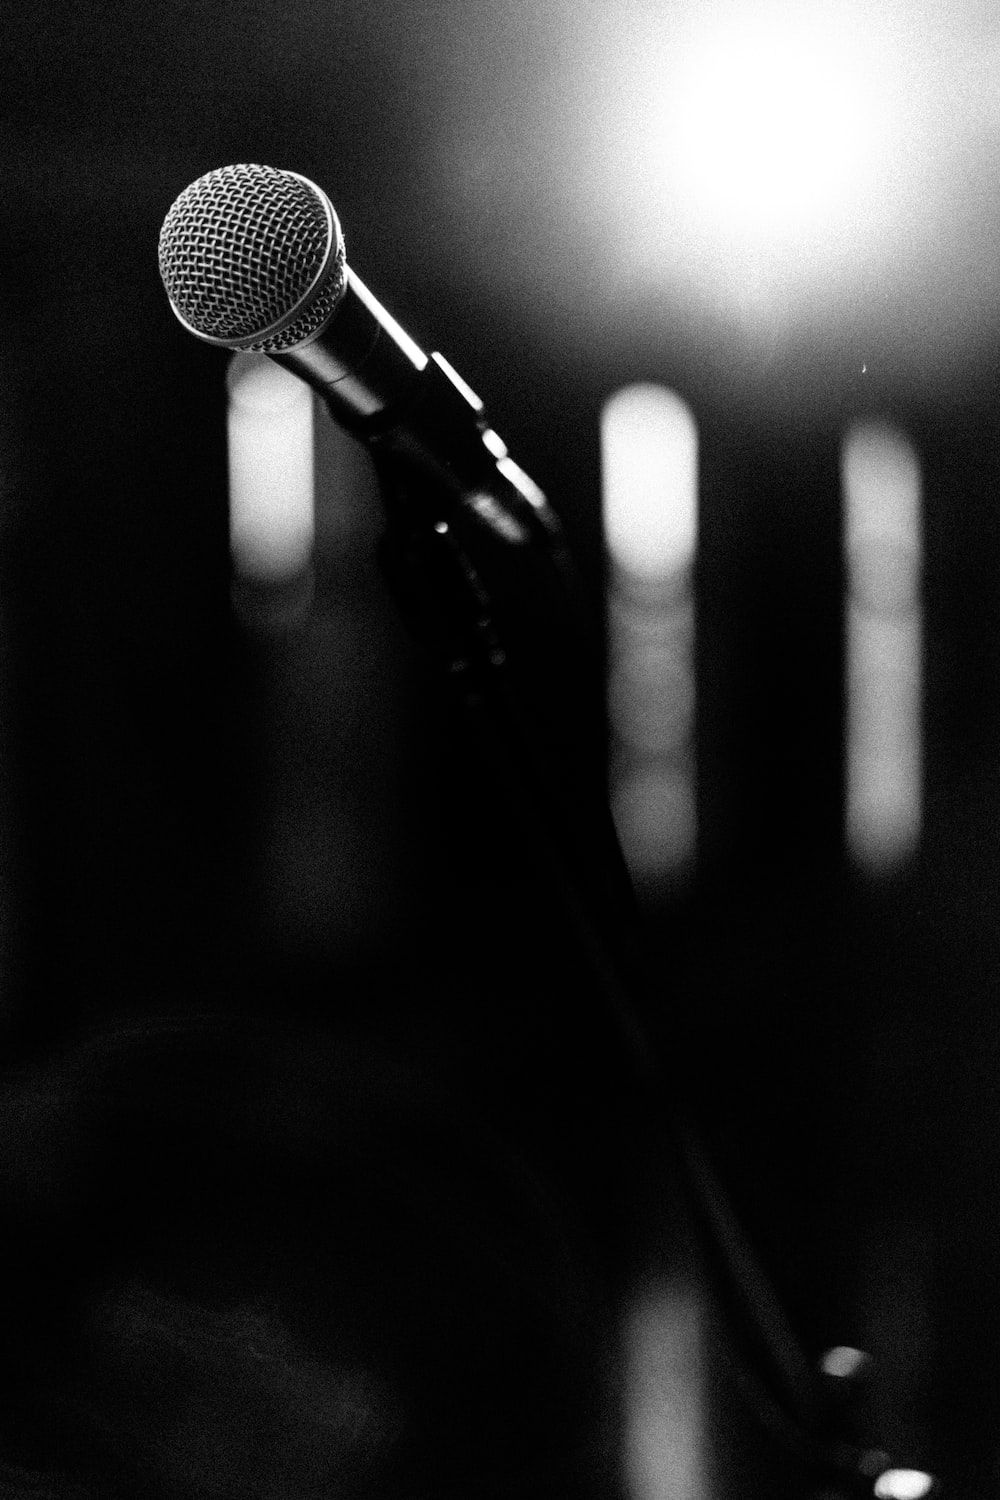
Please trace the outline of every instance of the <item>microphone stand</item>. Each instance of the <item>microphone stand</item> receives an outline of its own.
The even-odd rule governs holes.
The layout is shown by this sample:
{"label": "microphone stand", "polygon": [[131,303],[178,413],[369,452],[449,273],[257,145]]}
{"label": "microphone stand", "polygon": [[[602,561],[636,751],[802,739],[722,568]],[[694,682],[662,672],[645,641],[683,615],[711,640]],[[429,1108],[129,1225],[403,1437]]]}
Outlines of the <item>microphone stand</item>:
{"label": "microphone stand", "polygon": [[[380,558],[383,574],[410,628],[440,664],[460,700],[486,776],[501,789],[546,871],[556,905],[569,920],[606,990],[623,995],[638,986],[639,911],[608,808],[603,768],[599,617],[587,604],[559,524],[540,490],[510,459],[483,417],[481,406],[440,356],[432,355],[421,381],[418,409],[382,433],[369,429],[364,435],[373,453],[388,524]],[[449,452],[448,465],[426,459],[428,450]],[[426,441],[438,426],[449,434],[448,444]]]}
{"label": "microphone stand", "polygon": [[634,1079],[650,1124],[656,1125],[679,1179],[721,1308],[740,1348],[743,1385],[762,1424],[796,1457],[849,1486],[857,1482],[857,1452],[822,1440],[822,1387],[708,1162],[697,1132],[664,1094],[669,1080],[647,1036],[642,1002],[651,993],[638,905],[611,818],[604,775],[599,613],[586,603],[558,521],[538,487],[510,460],[501,441],[486,424],[481,404],[440,355],[431,356],[410,409],[381,428],[378,419],[350,423],[373,453],[388,524],[380,555],[383,574],[407,622],[453,682],[484,773],[528,832],[557,914],[567,923],[610,1009],[623,1063]]}

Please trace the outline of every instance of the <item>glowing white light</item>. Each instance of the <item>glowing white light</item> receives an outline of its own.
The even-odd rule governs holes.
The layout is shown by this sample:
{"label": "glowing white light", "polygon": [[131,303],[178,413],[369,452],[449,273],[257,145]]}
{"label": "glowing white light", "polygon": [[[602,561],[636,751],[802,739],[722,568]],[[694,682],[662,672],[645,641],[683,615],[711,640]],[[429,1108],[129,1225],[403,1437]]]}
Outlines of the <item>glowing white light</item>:
{"label": "glowing white light", "polygon": [[905,1469],[891,1469],[882,1474],[875,1483],[874,1494],[877,1500],[923,1500],[932,1493],[935,1487],[934,1477],[922,1471]]}
{"label": "glowing white light", "polygon": [[848,583],[846,619],[847,681],[847,838],[854,855],[875,870],[891,868],[913,852],[919,838],[922,812],[922,614],[919,588],[922,552],[920,519],[921,489],[919,462],[907,438],[882,424],[864,424],[849,433],[842,451],[844,530]]}
{"label": "glowing white light", "polygon": [[603,507],[606,541],[613,560],[625,571],[643,578],[669,577],[690,565],[695,551],[697,523],[697,436],[693,416],[684,401],[673,392],[655,385],[639,384],[621,389],[605,403],[601,416]]}
{"label": "glowing white light", "polygon": [[697,830],[693,780],[689,767],[651,766],[618,772],[612,794],[612,814],[630,869],[641,881],[677,870],[689,860],[695,845]]}
{"label": "glowing white light", "polygon": [[694,724],[694,691],[689,652],[689,633],[683,627],[690,612],[689,607],[668,617],[672,621],[677,620],[682,628],[662,644],[645,645],[640,637],[632,641],[630,650],[624,652],[621,632],[616,635],[614,658],[609,671],[608,694],[609,714],[612,726],[622,742],[640,754],[665,755],[682,750],[689,744]]}
{"label": "glowing white light", "polygon": [[625,1329],[625,1460],[630,1494],[637,1500],[707,1500],[710,1488],[706,1458],[705,1339],[703,1311],[697,1294],[692,1288],[666,1283],[648,1288],[628,1311]]}
{"label": "glowing white light", "polygon": [[861,177],[873,122],[854,58],[846,52],[842,40],[815,15],[807,22],[787,12],[755,8],[729,12],[690,44],[662,125],[665,167],[675,170],[683,201],[721,229],[774,239],[833,217],[849,203]]}
{"label": "glowing white light", "polygon": [[697,839],[692,736],[696,708],[693,666],[694,608],[691,579],[697,544],[697,432],[691,411],[676,392],[642,383],[621,389],[606,402],[601,415],[601,446],[605,537],[610,558],[608,710],[611,733],[611,798],[616,827],[631,871],[643,884],[680,873],[691,860]]}
{"label": "glowing white light", "polygon": [[821,1371],[833,1378],[845,1380],[855,1380],[867,1372],[871,1364],[870,1356],[858,1349],[847,1346],[837,1346],[826,1351],[820,1362]]}
{"label": "glowing white light", "polygon": [[236,575],[257,582],[280,582],[294,577],[308,567],[312,556],[315,524],[314,512],[313,399],[308,386],[262,354],[237,354],[232,359],[227,378],[229,404],[227,416],[231,555]]}
{"label": "glowing white light", "polygon": [[843,448],[842,467],[845,489],[845,514],[846,536],[849,551],[864,546],[888,544],[901,550],[901,562],[915,573],[920,564],[920,471],[919,460],[909,440],[886,423],[869,422],[856,426],[849,434]]}
{"label": "glowing white light", "polygon": [[[532,60],[481,108],[495,58],[476,55],[458,26],[439,36],[444,91],[450,102],[434,142],[431,172],[485,298],[531,300],[538,320],[555,319],[589,358],[595,332],[689,340],[706,370],[785,349],[803,352],[798,336],[813,338],[818,369],[830,354],[829,333],[852,333],[860,363],[883,349],[886,369],[939,397],[942,385],[964,387],[991,370],[1000,276],[992,217],[1000,188],[1000,45],[989,0],[670,0],[604,0],[601,5],[537,4],[516,7],[521,49]],[[485,222],[519,226],[501,255],[495,237],[474,232]]]}

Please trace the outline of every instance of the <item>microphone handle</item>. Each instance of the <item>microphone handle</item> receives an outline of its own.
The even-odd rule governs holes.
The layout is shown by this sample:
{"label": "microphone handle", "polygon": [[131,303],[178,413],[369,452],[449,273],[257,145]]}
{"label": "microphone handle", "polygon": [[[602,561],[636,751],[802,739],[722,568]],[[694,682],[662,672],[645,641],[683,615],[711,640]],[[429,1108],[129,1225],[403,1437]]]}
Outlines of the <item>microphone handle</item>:
{"label": "microphone handle", "polygon": [[428,358],[350,267],[346,267],[344,288],[332,316],[314,337],[283,350],[268,351],[270,357],[312,385],[321,395],[337,421],[364,438],[373,425],[377,427],[380,419],[392,421],[418,393],[419,378],[428,365]]}

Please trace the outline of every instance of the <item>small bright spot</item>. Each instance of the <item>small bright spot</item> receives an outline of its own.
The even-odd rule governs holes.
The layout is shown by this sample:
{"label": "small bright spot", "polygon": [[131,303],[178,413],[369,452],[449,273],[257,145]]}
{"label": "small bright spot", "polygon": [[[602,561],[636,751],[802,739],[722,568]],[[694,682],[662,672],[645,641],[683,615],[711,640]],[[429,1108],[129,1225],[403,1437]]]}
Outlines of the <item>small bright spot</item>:
{"label": "small bright spot", "polygon": [[823,1373],[833,1378],[847,1380],[856,1379],[865,1373],[871,1363],[870,1358],[866,1353],[855,1348],[844,1346],[838,1346],[826,1351],[820,1362],[820,1368]]}
{"label": "small bright spot", "polygon": [[754,6],[752,15],[729,11],[691,47],[668,119],[665,142],[689,201],[721,229],[770,240],[814,226],[845,209],[857,189],[874,123],[857,66],[834,31],[817,23],[815,14],[807,24],[783,11],[770,15]]}
{"label": "small bright spot", "polygon": [[921,1500],[932,1493],[935,1487],[935,1480],[932,1476],[922,1471],[906,1469],[890,1469],[880,1476],[873,1487],[876,1500]]}

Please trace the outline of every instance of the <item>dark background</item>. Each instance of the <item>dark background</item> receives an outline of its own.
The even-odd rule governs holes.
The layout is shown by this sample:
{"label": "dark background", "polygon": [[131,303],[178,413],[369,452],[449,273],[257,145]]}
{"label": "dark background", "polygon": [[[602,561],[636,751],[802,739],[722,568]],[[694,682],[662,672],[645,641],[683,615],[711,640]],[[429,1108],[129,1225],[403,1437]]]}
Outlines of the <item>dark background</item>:
{"label": "dark background", "polygon": [[[995,914],[1000,822],[1000,524],[997,520],[995,186],[955,131],[940,152],[965,167],[944,206],[947,256],[877,264],[828,318],[798,308],[769,343],[683,288],[638,285],[613,203],[582,210],[588,101],[605,124],[616,107],[599,38],[628,33],[628,8],[517,5],[169,4],[19,7],[5,19],[0,444],[3,1023],[10,1066],[59,1055],[66,1041],[119,1018],[214,1012],[295,1019],[450,1059],[449,1087],[494,1090],[504,1122],[537,1107],[552,1132],[551,1097],[572,1099],[574,1145],[552,1150],[606,1231],[625,1172],[607,1143],[619,1082],[601,1076],[604,1020],[561,933],[548,933],[540,877],[475,778],[425,664],[382,595],[372,557],[377,518],[321,557],[311,618],[288,633],[253,634],[234,621],[228,596],[223,357],[182,335],[156,277],[156,235],[171,200],[200,173],[235,160],[292,168],[322,183],[342,217],[352,264],[424,346],[439,348],[486,398],[495,424],[556,505],[596,595],[600,585],[598,411],[622,381],[652,377],[682,391],[700,422],[702,486],[698,757],[703,858],[696,880],[647,914],[659,990],[648,1023],[706,1133],[807,1351],[854,1343],[876,1357],[872,1443],[945,1475],[948,1495],[981,1495],[997,1475],[998,1378]],[[842,852],[842,639],[838,443],[848,420],[874,412],[912,435],[925,466],[926,808],[919,858],[878,884],[852,873]],[[772,1440],[727,1412],[714,1418],[744,1452],[769,1454]],[[968,46],[986,44],[970,10]]]}

